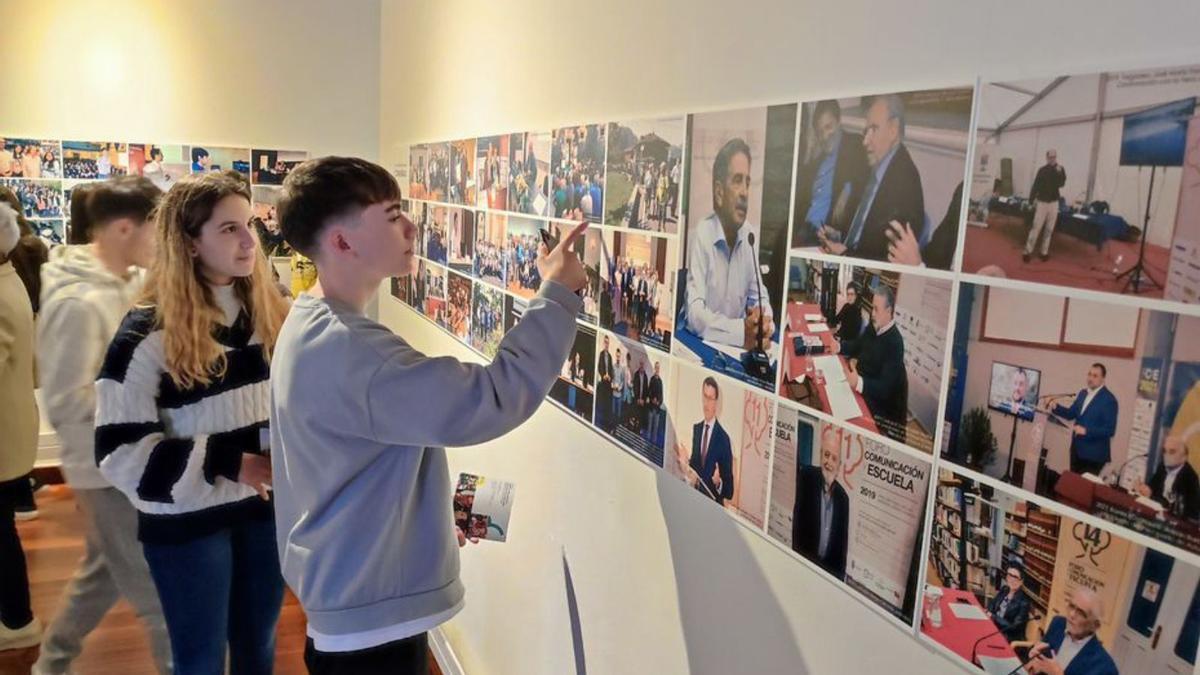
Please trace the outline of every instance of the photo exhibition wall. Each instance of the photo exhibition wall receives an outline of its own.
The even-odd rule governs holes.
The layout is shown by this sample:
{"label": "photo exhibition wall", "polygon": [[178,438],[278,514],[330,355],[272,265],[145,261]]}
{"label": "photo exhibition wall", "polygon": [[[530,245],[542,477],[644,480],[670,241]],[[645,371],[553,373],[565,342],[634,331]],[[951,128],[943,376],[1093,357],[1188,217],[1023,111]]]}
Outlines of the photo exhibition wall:
{"label": "photo exhibition wall", "polygon": [[624,450],[691,487],[717,508],[832,580],[897,627],[964,666],[995,673],[1023,672],[1041,641],[1069,662],[1068,673],[1191,673],[1195,667],[1200,627],[1200,92],[1200,65],[946,87],[576,125],[412,145],[403,177],[421,258],[412,277],[392,279],[391,294],[488,359],[542,283],[535,263],[542,229],[559,237],[577,221],[590,223],[574,247],[589,272],[574,345],[548,398]]}
{"label": "photo exhibition wall", "polygon": [[69,242],[71,193],[76,186],[126,175],[145,176],[165,192],[184,175],[214,171],[235,170],[251,182],[256,227],[265,253],[272,257],[292,255],[279,229],[274,209],[282,182],[290,170],[309,157],[307,152],[211,145],[138,143],[119,141],[82,141],[33,139],[0,136],[0,185],[14,193],[28,222],[49,247]]}

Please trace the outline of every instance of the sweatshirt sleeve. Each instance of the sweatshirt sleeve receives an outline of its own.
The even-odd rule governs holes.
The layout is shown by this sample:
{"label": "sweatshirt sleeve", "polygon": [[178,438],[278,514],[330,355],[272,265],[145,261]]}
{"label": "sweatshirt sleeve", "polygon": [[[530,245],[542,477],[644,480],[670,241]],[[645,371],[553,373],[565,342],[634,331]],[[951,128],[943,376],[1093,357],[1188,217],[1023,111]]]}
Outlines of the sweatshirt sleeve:
{"label": "sweatshirt sleeve", "polygon": [[100,319],[84,300],[76,298],[66,298],[45,304],[38,322],[37,351],[41,389],[47,418],[56,427],[72,424],[90,423],[94,420],[96,400],[94,384],[97,372],[97,365],[102,358],[105,347]]}
{"label": "sweatshirt sleeve", "polygon": [[521,424],[536,411],[559,373],[575,337],[575,317],[582,301],[564,286],[545,280],[538,295],[532,300],[520,321],[502,340],[495,358],[488,366],[466,363],[450,357],[430,358],[398,341],[395,351],[373,375],[366,394],[372,436],[375,440],[389,444],[438,447],[471,445],[497,438]]}
{"label": "sweatshirt sleeve", "polygon": [[211,493],[218,476],[235,481],[240,471],[242,453],[259,449],[259,424],[220,433],[168,438],[158,410],[159,383],[164,372],[161,344],[154,336],[146,337],[154,323],[138,316],[143,310],[138,309],[127,316],[108,350],[96,386],[95,450],[97,464],[104,477],[129,497],[144,502],[174,503],[195,501]]}

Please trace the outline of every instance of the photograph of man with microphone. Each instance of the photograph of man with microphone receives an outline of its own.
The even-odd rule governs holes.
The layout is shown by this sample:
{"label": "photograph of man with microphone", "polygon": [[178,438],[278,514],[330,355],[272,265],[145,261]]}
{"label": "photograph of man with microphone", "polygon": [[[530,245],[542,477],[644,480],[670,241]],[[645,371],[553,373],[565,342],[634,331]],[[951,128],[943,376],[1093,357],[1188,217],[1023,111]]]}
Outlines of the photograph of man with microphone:
{"label": "photograph of man with microphone", "polygon": [[955,472],[943,470],[939,478],[920,619],[922,637],[984,672],[997,675],[1103,675],[1192,672],[1196,660],[1195,607],[1200,598],[1200,568],[1134,542],[1111,526],[1098,526],[1073,518],[1064,507],[1046,508]]}
{"label": "photograph of man with microphone", "polygon": [[685,255],[677,299],[675,355],[726,375],[769,390],[775,385],[783,280],[785,275],[789,201],[797,108],[796,104],[692,115],[689,142],[690,155],[687,223],[683,233]]}
{"label": "photograph of man with microphone", "polygon": [[959,290],[959,317],[971,317],[954,336],[951,352],[954,377],[946,402],[944,458],[975,471],[1189,551],[1200,551],[1200,318],[1062,295],[964,283]]}
{"label": "photograph of man with microphone", "polygon": [[791,258],[785,312],[782,321],[783,346],[779,394],[794,402],[932,455],[943,379],[945,347],[948,339],[951,282],[910,272],[897,272],[795,256]]}

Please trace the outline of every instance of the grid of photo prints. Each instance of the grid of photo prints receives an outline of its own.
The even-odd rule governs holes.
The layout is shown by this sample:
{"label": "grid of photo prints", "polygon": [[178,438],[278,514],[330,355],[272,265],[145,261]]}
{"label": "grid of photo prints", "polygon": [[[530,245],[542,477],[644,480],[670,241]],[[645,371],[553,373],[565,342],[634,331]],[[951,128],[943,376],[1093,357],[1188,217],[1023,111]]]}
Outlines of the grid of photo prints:
{"label": "grid of photo prints", "polygon": [[71,196],[74,190],[96,182],[123,176],[143,176],[166,192],[184,175],[230,170],[243,174],[251,182],[255,227],[265,252],[269,257],[290,256],[291,252],[281,233],[275,213],[280,185],[293,168],[308,158],[308,152],[196,145],[102,141],[45,140],[5,136],[0,138],[0,199],[22,215],[32,230],[50,247],[70,243],[86,243],[85,235],[70,238]]}
{"label": "grid of photo prints", "polygon": [[697,508],[719,508],[964,669],[992,673],[1190,673],[1195,671],[1200,618],[1200,66],[1178,66],[888,92],[581,125],[411,146],[407,190],[424,257],[413,277],[393,280],[393,295],[490,359],[540,287],[536,258],[542,230],[559,237],[578,221],[589,225],[573,246],[588,271],[576,338],[548,399],[637,458],[694,489]]}

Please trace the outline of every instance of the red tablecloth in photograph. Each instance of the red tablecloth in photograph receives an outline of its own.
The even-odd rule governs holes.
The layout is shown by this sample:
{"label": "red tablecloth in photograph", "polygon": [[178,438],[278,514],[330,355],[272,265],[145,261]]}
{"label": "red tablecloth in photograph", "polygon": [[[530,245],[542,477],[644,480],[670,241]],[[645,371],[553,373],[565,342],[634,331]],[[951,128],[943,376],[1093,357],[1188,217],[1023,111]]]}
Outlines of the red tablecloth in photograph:
{"label": "red tablecloth in photograph", "polygon": [[[1018,658],[1003,634],[998,634],[996,625],[989,619],[984,620],[958,619],[949,607],[956,602],[965,602],[983,609],[972,592],[963,590],[944,588],[940,603],[942,619],[940,627],[933,627],[925,617],[926,613],[922,613],[922,632],[937,642],[958,654],[966,661],[971,662],[974,654],[996,658]],[[976,648],[976,642],[992,634],[981,642]]]}
{"label": "red tablecloth in photograph", "polygon": [[[836,355],[836,344],[832,330],[819,333],[814,333],[809,330],[809,325],[805,318],[805,314],[821,314],[820,306],[810,303],[788,303],[787,308],[788,321],[783,331],[784,341],[784,376],[781,393],[786,394],[787,382],[801,374],[805,373],[813,357],[809,355],[796,355],[792,343],[792,338],[805,335],[817,335],[827,347],[826,355]],[[879,429],[873,418],[862,395],[855,390],[854,395],[862,415],[845,420],[855,425],[877,433]],[[819,398],[821,411],[831,413],[826,385],[813,378],[812,385]],[[845,373],[849,370],[848,360],[843,356],[837,355],[838,359]]]}

